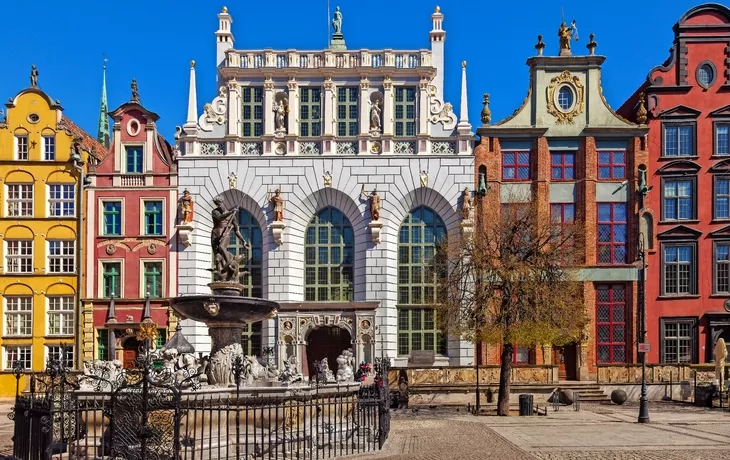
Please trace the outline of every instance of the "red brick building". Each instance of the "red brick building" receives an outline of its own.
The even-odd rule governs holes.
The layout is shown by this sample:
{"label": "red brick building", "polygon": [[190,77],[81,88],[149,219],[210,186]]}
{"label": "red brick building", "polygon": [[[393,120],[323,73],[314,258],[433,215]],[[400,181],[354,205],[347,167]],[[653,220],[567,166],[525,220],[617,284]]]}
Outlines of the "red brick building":
{"label": "red brick building", "polygon": [[87,268],[88,278],[83,316],[84,324],[84,355],[86,359],[120,359],[127,367],[134,359],[139,346],[136,334],[142,321],[147,318],[157,324],[159,329],[158,343],[163,343],[176,324],[168,299],[177,293],[177,254],[173,251],[176,219],[178,211],[177,171],[172,148],[157,131],[155,124],[159,116],[143,107],[133,82],[132,99],[108,114],[114,120],[109,154],[89,172],[93,184],[88,188],[87,207]]}
{"label": "red brick building", "polygon": [[[557,364],[560,380],[595,380],[598,364],[636,363],[636,324],[638,271],[636,265],[638,195],[636,191],[638,168],[647,161],[644,140],[646,128],[622,119],[606,103],[601,90],[601,66],[606,58],[595,54],[596,44],[591,35],[587,55],[575,56],[579,53],[563,46],[552,56],[542,55],[546,45],[539,36],[536,48],[539,54],[526,60],[530,70],[530,88],[523,104],[511,117],[491,125],[489,116],[483,112],[480,143],[475,150],[475,178],[485,195],[477,201],[477,221],[481,209],[505,209],[536,201],[542,221],[559,227],[581,221],[585,229],[585,252],[577,268],[583,280],[586,312],[591,320],[580,341],[563,347],[517,348],[514,359],[516,365]],[[478,346],[477,354],[481,364],[499,364],[500,346]],[[559,46],[556,40],[547,45],[554,50]]]}
{"label": "red brick building", "polygon": [[669,59],[649,72],[647,80],[621,108],[619,113],[638,121],[646,121],[649,127],[649,185],[653,187],[647,198],[647,205],[654,210],[643,217],[642,229],[649,235],[647,293],[647,340],[652,347],[646,361],[666,363],[699,363],[711,361],[715,341],[722,336],[730,344],[730,146],[730,28],[730,9],[718,4],[706,4],[692,8],[683,15],[674,27],[675,36]]}

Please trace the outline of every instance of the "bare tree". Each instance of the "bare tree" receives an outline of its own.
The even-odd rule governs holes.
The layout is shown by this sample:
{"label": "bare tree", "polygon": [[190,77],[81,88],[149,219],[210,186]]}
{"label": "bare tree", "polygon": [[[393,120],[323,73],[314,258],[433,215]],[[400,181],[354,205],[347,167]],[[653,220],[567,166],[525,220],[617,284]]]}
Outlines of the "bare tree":
{"label": "bare tree", "polygon": [[501,362],[498,407],[498,415],[508,415],[511,370],[514,346],[563,345],[579,339],[588,320],[584,306],[582,285],[571,266],[582,260],[583,234],[573,215],[555,215],[550,219],[545,216],[541,219],[536,204],[510,204],[480,215],[480,220],[472,236],[456,238],[441,243],[435,258],[440,326],[451,334],[460,336],[474,343],[483,342],[501,345]]}

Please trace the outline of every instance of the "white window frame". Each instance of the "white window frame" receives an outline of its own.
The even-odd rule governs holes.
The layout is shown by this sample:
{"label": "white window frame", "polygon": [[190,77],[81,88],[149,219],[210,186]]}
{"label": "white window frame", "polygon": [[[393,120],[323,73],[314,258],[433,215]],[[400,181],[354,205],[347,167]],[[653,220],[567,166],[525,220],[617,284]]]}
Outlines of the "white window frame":
{"label": "white window frame", "polygon": [[[75,318],[75,297],[71,295],[56,295],[54,296],[47,296],[47,335],[52,336],[74,336]],[[58,316],[59,331],[55,332],[51,330],[51,316]],[[53,310],[53,304],[58,301],[57,305],[59,308]],[[64,329],[68,329],[66,332]]]}
{"label": "white window frame", "polygon": [[[33,217],[34,213],[34,183],[12,183],[10,184],[6,184],[6,217]],[[12,190],[17,186],[17,190]]]}
{"label": "white window frame", "polygon": [[[146,149],[144,143],[122,143],[122,163],[120,169],[124,175],[138,175],[145,174],[146,170]],[[127,155],[127,148],[140,148],[142,151],[142,168],[141,172],[131,172],[128,170]]]}
{"label": "white window frame", "polygon": [[[15,154],[15,159],[19,161],[29,161],[29,151],[30,149],[29,136],[26,132],[25,134],[15,134],[14,146]],[[21,144],[24,144],[24,151],[21,150]],[[21,139],[24,139],[24,143],[21,143]]]}
{"label": "white window frame", "polygon": [[[125,236],[125,215],[126,203],[124,198],[103,197],[99,199],[98,214],[99,218],[98,225],[98,234],[101,236],[116,238]],[[117,203],[121,203],[120,218],[120,229],[121,231],[119,235],[106,235],[105,230],[104,213],[105,203]]]}
{"label": "white window frame", "polygon": [[[54,240],[47,240],[47,263],[47,273],[67,274],[76,272],[76,253],[75,240]],[[58,249],[61,253],[52,253],[51,245],[58,243]]]}
{"label": "white window frame", "polygon": [[[13,240],[6,240],[6,253],[5,274],[29,274],[33,273],[33,239],[15,239]],[[24,258],[28,261],[29,269],[24,271],[22,270]],[[12,261],[17,261],[19,271],[10,270],[13,265]],[[28,247],[24,248],[24,243],[29,243]],[[27,254],[22,252],[27,249]],[[17,248],[13,249],[13,248],[17,243]]]}
{"label": "white window frame", "polygon": [[[50,217],[76,217],[76,184],[67,184],[59,183],[57,184],[49,184],[48,187],[49,206],[48,215]],[[60,197],[54,197],[53,187],[60,187]],[[65,214],[64,204],[70,204],[71,214]],[[59,210],[60,214],[56,211],[54,205],[59,205]],[[70,198],[66,198],[66,194],[70,191]]]}
{"label": "white window frame", "polygon": [[[55,353],[54,362],[55,362],[60,358],[61,344],[49,344],[45,346],[45,361],[48,362],[52,357]],[[66,353],[71,353],[69,358],[68,354],[64,355],[65,361],[64,367],[68,368],[75,368],[74,355],[74,347],[64,344],[64,348],[66,348]]]}
{"label": "white window frame", "polygon": [[122,258],[111,258],[109,259],[100,259],[98,262],[98,267],[97,271],[98,275],[98,284],[97,288],[98,298],[106,298],[104,295],[104,272],[103,267],[105,263],[120,263],[120,290],[123,292],[115,293],[115,298],[118,299],[124,297],[125,285],[125,260]]}
{"label": "white window frame", "polygon": [[[139,234],[145,236],[151,237],[153,238],[166,236],[168,232],[166,215],[167,211],[167,205],[165,197],[144,197],[140,199],[140,223]],[[162,204],[161,216],[162,220],[161,227],[162,225],[162,230],[161,234],[148,234],[146,231],[146,202],[161,202]]]}
{"label": "white window frame", "polygon": [[8,356],[9,351],[17,351],[20,360],[21,351],[28,351],[22,354],[27,354],[27,358],[26,362],[28,365],[23,368],[28,370],[32,369],[32,345],[4,345],[3,348],[2,361],[3,359],[3,370],[13,370],[14,361],[9,363]]}
{"label": "white window frame", "polygon": [[[43,144],[43,161],[56,161],[56,139],[55,134],[42,134]],[[53,158],[49,158],[49,154],[51,154]]]}
{"label": "white window frame", "polygon": [[[4,298],[5,308],[3,319],[3,337],[31,337],[33,334],[33,297],[26,295],[19,295],[17,296],[7,296]],[[10,322],[9,317],[15,317],[15,322],[16,328],[12,331],[8,330]],[[29,330],[25,333],[21,325],[23,318],[27,318]]]}
{"label": "white window frame", "polygon": [[145,263],[161,263],[161,297],[151,297],[151,299],[155,299],[164,298],[166,295],[166,289],[167,285],[166,280],[166,266],[165,259],[148,259],[140,259],[140,282],[139,286],[140,298],[145,298],[147,294],[145,279]]}

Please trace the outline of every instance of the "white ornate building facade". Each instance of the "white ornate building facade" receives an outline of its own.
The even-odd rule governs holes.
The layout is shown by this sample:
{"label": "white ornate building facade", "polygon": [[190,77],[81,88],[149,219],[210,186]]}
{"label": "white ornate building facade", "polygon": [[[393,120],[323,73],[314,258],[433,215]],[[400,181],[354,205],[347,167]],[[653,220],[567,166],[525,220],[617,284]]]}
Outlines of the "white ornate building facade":
{"label": "white ornate building facade", "polygon": [[[327,357],[331,364],[344,348],[352,348],[358,362],[380,356],[394,357],[394,364],[405,364],[414,351],[433,351],[436,364],[464,365],[473,362],[473,345],[441,334],[431,305],[434,298],[433,274],[428,267],[438,237],[462,231],[460,208],[462,190],[474,188],[473,134],[467,115],[465,62],[462,66],[460,118],[443,99],[445,31],[441,28],[444,16],[437,7],[433,14],[429,49],[406,51],[345,50],[343,36],[336,33],[329,48],[317,51],[234,50],[231,15],[223,7],[216,36],[219,95],[198,114],[194,61],[191,65],[188,117],[177,136],[180,193],[187,189],[195,199],[195,213],[191,225],[178,226],[179,294],[208,294],[212,261],[210,241],[212,199],[221,196],[227,208],[239,208],[238,224],[249,248],[233,237],[232,252],[246,252],[248,274],[242,276],[244,295],[265,297],[281,304],[277,318],[250,326],[244,338],[244,352],[258,354],[266,347],[275,348],[279,361],[295,356],[305,375],[311,373],[313,361]],[[210,342],[205,325],[184,320],[184,333],[200,353],[209,350]],[[284,215],[276,216],[270,199],[275,190],[280,188]],[[379,210],[370,207],[374,190],[380,199]]]}

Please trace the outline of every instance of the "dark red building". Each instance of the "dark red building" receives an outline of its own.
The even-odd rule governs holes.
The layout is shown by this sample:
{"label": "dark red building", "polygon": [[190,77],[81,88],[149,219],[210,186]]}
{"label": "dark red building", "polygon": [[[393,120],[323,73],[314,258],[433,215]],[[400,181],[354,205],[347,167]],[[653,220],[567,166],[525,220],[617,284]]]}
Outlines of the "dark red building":
{"label": "dark red building", "polygon": [[178,208],[177,171],[172,148],[157,131],[155,123],[160,116],[142,107],[134,82],[132,99],[108,114],[113,120],[112,140],[108,155],[90,170],[92,185],[87,188],[87,268],[88,278],[84,311],[84,354],[86,359],[120,359],[127,367],[135,359],[139,344],[137,334],[141,322],[146,319],[158,325],[157,345],[164,342],[177,323],[168,300],[177,293],[177,256],[171,250]]}
{"label": "dark red building", "polygon": [[651,70],[646,81],[618,112],[649,127],[648,141],[649,161],[648,185],[652,187],[645,205],[655,211],[641,216],[641,230],[647,237],[647,342],[652,346],[646,361],[654,363],[699,363],[711,361],[714,342],[721,337],[730,344],[730,56],[730,9],[718,4],[706,4],[692,8],[683,15],[674,27],[675,36],[669,60]]}

